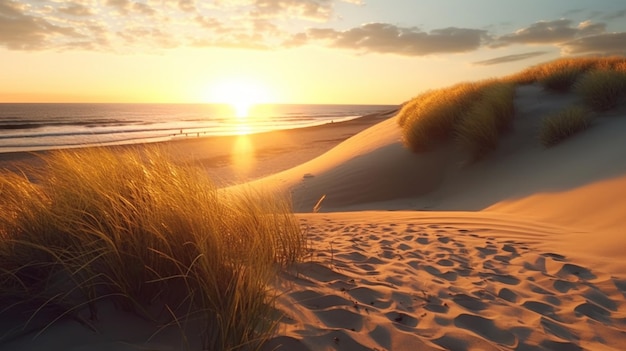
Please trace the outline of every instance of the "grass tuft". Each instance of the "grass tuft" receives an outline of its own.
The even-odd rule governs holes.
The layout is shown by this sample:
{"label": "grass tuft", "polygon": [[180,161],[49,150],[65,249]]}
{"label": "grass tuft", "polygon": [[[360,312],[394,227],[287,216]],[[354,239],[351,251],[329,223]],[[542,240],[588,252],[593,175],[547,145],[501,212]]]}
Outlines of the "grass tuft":
{"label": "grass tuft", "polygon": [[626,96],[626,71],[596,70],[587,73],[576,83],[575,90],[582,98],[585,103],[591,108],[596,111],[606,111],[615,108]]}
{"label": "grass tuft", "polygon": [[473,160],[477,160],[483,157],[497,148],[501,134],[509,130],[513,122],[514,108],[513,102],[515,91],[515,86],[509,83],[495,82],[485,87],[482,93],[481,99],[474,103],[465,116],[458,124],[455,128],[457,141],[461,148],[469,151]]}
{"label": "grass tuft", "polygon": [[[475,83],[463,83],[451,87],[428,91],[404,103],[397,116],[405,146],[415,152],[429,151],[437,146],[446,142],[453,136],[462,149],[468,150],[474,160],[480,159],[497,147],[500,138],[512,125],[514,113],[514,96],[517,85],[538,83],[551,90],[566,91],[574,87],[576,91],[593,110],[604,111],[615,107],[626,97],[626,57],[610,57],[604,58],[588,57],[586,58],[566,58],[531,67],[514,75],[495,80],[488,80]],[[565,114],[583,114],[575,109]],[[557,133],[553,131],[546,134],[546,139]]]}
{"label": "grass tuft", "polygon": [[590,127],[593,119],[593,117],[589,110],[585,108],[576,106],[567,108],[557,113],[544,118],[541,126],[539,139],[543,146],[547,148],[555,145],[559,143],[563,140],[573,135]]}
{"label": "grass tuft", "polygon": [[453,134],[454,125],[462,118],[465,112],[480,93],[480,84],[464,83],[452,87],[428,92],[415,98],[400,111],[398,117],[403,129],[403,138],[405,143],[413,152],[419,152],[432,150],[436,146],[448,140]]}
{"label": "grass tuft", "polygon": [[[218,190],[200,169],[175,164],[157,150],[113,152],[97,149],[86,150],[56,152],[47,158],[45,169],[32,181],[22,175],[7,173],[0,175],[0,298],[3,306],[11,305],[13,311],[31,311],[30,319],[43,311],[54,311],[57,316],[77,314],[77,305],[88,308],[93,319],[97,318],[97,300],[111,300],[119,307],[162,322],[179,324],[181,320],[204,324],[202,342],[206,350],[233,350],[243,346],[256,349],[271,333],[272,295],[268,293],[267,282],[276,274],[276,268],[297,261],[303,253],[304,241],[287,199],[251,190],[237,191]],[[163,306],[164,314],[154,315],[147,312],[154,304]]]}
{"label": "grass tuft", "polygon": [[445,89],[430,91],[417,97],[406,103],[398,116],[402,130],[403,140],[406,146],[415,152],[428,151],[454,137],[463,148],[469,150],[473,159],[479,159],[495,147],[501,134],[509,128],[512,122],[513,110],[514,84],[492,80],[488,80],[475,83],[464,83]]}

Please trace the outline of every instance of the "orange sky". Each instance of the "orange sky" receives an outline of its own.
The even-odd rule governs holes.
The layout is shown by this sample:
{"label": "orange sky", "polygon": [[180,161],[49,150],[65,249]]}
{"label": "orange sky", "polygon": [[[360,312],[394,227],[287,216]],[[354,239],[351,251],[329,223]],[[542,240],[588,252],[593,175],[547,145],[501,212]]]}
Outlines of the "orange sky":
{"label": "orange sky", "polygon": [[398,104],[425,90],[463,81],[499,76],[518,71],[527,66],[566,55],[579,54],[624,54],[626,46],[626,3],[608,0],[599,5],[592,1],[577,0],[548,4],[538,1],[502,4],[487,0],[446,2],[419,0],[244,0],[204,1],[182,0],[165,3],[154,0],[82,0],[51,2],[6,0],[0,3],[0,102],[231,102],[239,98],[250,102]]}

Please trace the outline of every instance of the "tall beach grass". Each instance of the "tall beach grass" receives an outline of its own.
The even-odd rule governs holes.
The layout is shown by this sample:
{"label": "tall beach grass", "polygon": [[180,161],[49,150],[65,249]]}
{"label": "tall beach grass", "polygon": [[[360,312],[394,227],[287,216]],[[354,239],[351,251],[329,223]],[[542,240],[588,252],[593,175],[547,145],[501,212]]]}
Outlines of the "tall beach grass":
{"label": "tall beach grass", "polygon": [[[427,91],[407,101],[397,115],[397,119],[402,131],[402,138],[406,147],[415,152],[427,152],[454,139],[462,150],[467,150],[474,161],[482,158],[497,148],[500,138],[511,128],[515,114],[514,98],[517,86],[525,84],[538,84],[547,90],[563,92],[568,91],[578,95],[583,103],[590,109],[597,111],[604,111],[612,109],[626,102],[626,57],[579,57],[561,59],[528,68],[516,74],[497,79],[486,80],[473,83],[462,83],[450,87]],[[582,118],[559,119],[553,116],[542,128],[540,139],[551,139],[570,124],[575,130],[588,127],[590,119]],[[588,116],[575,108],[562,113],[565,115],[576,116]],[[582,127],[573,127],[576,123]],[[564,135],[570,132],[563,131]]]}
{"label": "tall beach grass", "polygon": [[512,122],[513,112],[514,85],[493,80],[488,80],[475,83],[464,83],[447,88],[431,91],[417,97],[408,102],[398,114],[398,120],[402,128],[402,133],[404,144],[414,152],[430,151],[437,146],[454,138],[462,148],[469,151],[473,159],[479,159],[495,148],[502,133],[509,129]]}
{"label": "tall beach grass", "polygon": [[477,99],[480,93],[480,85],[473,83],[462,83],[452,87],[428,92],[413,99],[404,106],[399,113],[398,118],[403,130],[403,139],[405,143],[411,150],[417,152],[428,151],[453,137],[453,129],[473,102]]}
{"label": "tall beach grass", "polygon": [[593,120],[593,116],[589,110],[583,107],[573,106],[562,110],[554,114],[548,116],[543,119],[540,131],[539,138],[542,145],[547,148],[555,145],[577,133],[589,128]]}
{"label": "tall beach grass", "polygon": [[[0,176],[0,305],[5,306],[3,311],[27,311],[26,321],[45,311],[53,311],[58,318],[71,316],[88,309],[91,318],[97,318],[98,301],[111,300],[120,308],[162,323],[172,323],[183,320],[202,325],[201,343],[206,350],[255,349],[271,334],[273,297],[268,291],[267,284],[278,268],[296,261],[303,253],[304,241],[287,199],[256,191],[230,191],[217,189],[200,169],[185,165],[175,165],[159,150],[113,152],[97,149],[57,152],[46,158],[46,166],[31,179],[21,174],[5,173]],[[155,316],[155,306],[162,306]]]}
{"label": "tall beach grass", "polygon": [[620,103],[626,101],[626,70],[622,71],[606,70],[593,70],[582,76],[580,80],[575,83],[575,91],[580,95],[587,106],[597,111],[606,111],[617,107]]}
{"label": "tall beach grass", "polygon": [[499,143],[500,136],[505,132],[510,130],[512,125],[514,112],[514,106],[513,101],[515,93],[515,86],[509,83],[495,82],[484,87],[481,98],[473,104],[464,117],[454,128],[457,142],[463,150],[468,150],[474,161],[484,157],[489,153],[495,150]]}

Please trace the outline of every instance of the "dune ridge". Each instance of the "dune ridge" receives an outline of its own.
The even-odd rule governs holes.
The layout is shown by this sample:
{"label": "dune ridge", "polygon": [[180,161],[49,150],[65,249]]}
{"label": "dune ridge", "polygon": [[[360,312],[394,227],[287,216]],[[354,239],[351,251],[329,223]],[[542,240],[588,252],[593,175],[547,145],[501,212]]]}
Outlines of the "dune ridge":
{"label": "dune ridge", "polygon": [[[424,154],[413,154],[404,148],[395,116],[354,136],[319,157],[294,168],[257,181],[259,186],[274,186],[290,190],[302,224],[312,246],[310,259],[279,279],[275,288],[282,293],[279,309],[285,315],[276,338],[267,347],[290,350],[621,350],[626,340],[626,260],[622,253],[626,245],[624,221],[626,214],[626,164],[624,160],[626,121],[623,108],[599,115],[589,129],[545,150],[536,136],[543,117],[580,101],[572,93],[552,93],[535,84],[517,87],[515,100],[516,114],[511,133],[505,134],[497,150],[486,159],[470,164],[466,153],[449,145]],[[316,202],[325,194],[320,213],[311,213]]]}

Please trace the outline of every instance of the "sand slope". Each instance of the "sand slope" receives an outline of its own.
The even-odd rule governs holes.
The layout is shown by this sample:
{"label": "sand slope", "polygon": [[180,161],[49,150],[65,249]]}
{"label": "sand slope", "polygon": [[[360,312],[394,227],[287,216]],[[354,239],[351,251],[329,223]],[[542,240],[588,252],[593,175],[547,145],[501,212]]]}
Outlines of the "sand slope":
{"label": "sand slope", "polygon": [[537,249],[534,244],[560,232],[561,228],[520,221],[511,216],[482,216],[461,212],[363,212],[301,215],[302,223],[312,241],[311,258],[277,280],[277,287],[283,294],[279,300],[279,310],[285,314],[277,336],[266,348],[284,350],[621,350],[626,337],[626,280],[580,265],[553,251]]}
{"label": "sand slope", "polygon": [[325,194],[320,214],[299,214],[311,244],[311,259],[277,280],[276,287],[281,296],[279,310],[285,314],[278,335],[269,346],[284,350],[622,350],[626,344],[626,203],[626,110],[598,117],[592,128],[546,151],[536,138],[542,117],[579,101],[570,94],[549,94],[536,86],[524,86],[517,89],[515,130],[504,138],[498,150],[487,159],[470,165],[462,151],[449,146],[431,153],[415,155],[403,149],[395,118],[381,123],[353,137],[314,160],[255,183],[264,186],[277,186],[291,191],[297,210],[310,213],[318,199]]}
{"label": "sand slope", "polygon": [[[321,196],[326,195],[322,208],[324,212],[352,210],[393,210],[482,211],[513,214],[519,217],[568,227],[572,235],[564,249],[581,257],[590,255],[597,257],[626,246],[626,225],[622,224],[626,218],[626,157],[626,110],[598,117],[592,128],[550,149],[544,149],[537,140],[538,130],[541,120],[545,115],[577,102],[573,95],[547,93],[537,86],[523,86],[518,89],[515,102],[516,118],[512,133],[505,137],[495,154],[475,164],[467,164],[467,155],[451,146],[423,154],[413,154],[403,148],[400,139],[400,130],[394,118],[378,124],[354,136],[318,158],[294,168],[263,179],[256,183],[265,186],[276,186],[291,190],[297,212],[310,212]],[[626,261],[620,257],[610,261],[611,268],[622,274],[626,274]],[[591,234],[596,239],[600,233],[607,240],[588,240]],[[603,266],[607,262],[594,262]]]}

